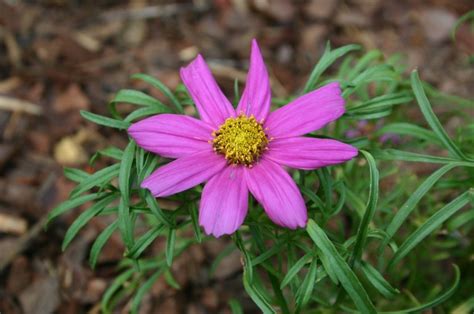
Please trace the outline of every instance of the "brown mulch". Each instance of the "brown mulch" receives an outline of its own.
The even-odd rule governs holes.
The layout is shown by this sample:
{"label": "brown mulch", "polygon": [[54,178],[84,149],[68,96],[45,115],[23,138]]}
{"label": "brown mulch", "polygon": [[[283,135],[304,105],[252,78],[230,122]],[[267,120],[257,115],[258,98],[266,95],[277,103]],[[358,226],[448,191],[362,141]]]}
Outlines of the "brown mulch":
{"label": "brown mulch", "polygon": [[[379,49],[387,55],[401,51],[410,69],[418,66],[424,78],[444,91],[468,97],[473,97],[474,71],[464,66],[467,55],[474,53],[474,38],[467,27],[460,27],[456,42],[451,41],[449,32],[456,19],[474,7],[471,0],[385,1],[380,0],[250,1],[239,0],[189,1],[82,1],[44,0],[40,1],[0,1],[0,313],[98,313],[101,295],[116,273],[116,262],[121,258],[122,246],[118,236],[109,242],[95,271],[90,269],[87,259],[91,243],[109,221],[97,219],[87,226],[66,252],[62,253],[60,247],[65,231],[80,211],[62,217],[45,232],[42,226],[48,211],[67,197],[73,186],[62,175],[62,166],[79,167],[87,171],[93,170],[86,162],[93,152],[110,144],[125,147],[127,139],[125,135],[87,123],[79,116],[79,109],[106,114],[106,102],[121,88],[145,88],[139,83],[129,81],[129,75],[140,72],[156,76],[172,89],[180,82],[178,69],[200,53],[210,62],[219,82],[231,94],[234,77],[244,79],[251,38],[258,38],[272,77],[275,96],[285,96],[301,88],[328,39],[335,46],[358,42],[368,49]],[[225,239],[194,247],[175,263],[173,270],[182,289],[177,292],[160,279],[143,302],[142,313],[230,313],[227,303],[230,297],[242,300],[245,313],[258,312],[244,293],[240,280],[240,256],[235,254],[226,259],[213,277],[208,279],[205,270],[226,243]],[[162,96],[150,90],[153,96]]]}

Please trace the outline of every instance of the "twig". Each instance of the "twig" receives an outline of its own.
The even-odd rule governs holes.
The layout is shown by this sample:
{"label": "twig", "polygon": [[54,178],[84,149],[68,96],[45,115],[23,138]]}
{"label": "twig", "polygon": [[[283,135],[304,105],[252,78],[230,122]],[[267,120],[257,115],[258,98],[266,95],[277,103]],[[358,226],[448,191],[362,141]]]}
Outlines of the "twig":
{"label": "twig", "polygon": [[34,115],[41,115],[43,111],[42,108],[37,105],[27,101],[5,96],[0,96],[0,110],[7,110],[11,111],[22,112]]}
{"label": "twig", "polygon": [[149,6],[141,8],[135,8],[119,9],[108,11],[101,15],[102,18],[109,21],[135,19],[135,20],[144,19],[149,19],[163,17],[167,17],[172,16],[179,13],[183,13],[191,11],[196,12],[201,12],[207,10],[209,7],[208,3],[203,5],[183,4],[167,4],[165,5],[157,5]]}
{"label": "twig", "polygon": [[[16,240],[11,250],[9,250],[0,255],[0,274],[14,259],[14,258],[30,246],[32,242],[42,231],[44,227],[48,217],[48,213],[46,213],[30,228],[28,232]],[[36,202],[32,206],[39,209],[44,197],[45,192],[55,183],[56,174],[52,173],[48,177],[41,186],[36,194]]]}
{"label": "twig", "polygon": [[43,227],[47,220],[47,215],[44,215],[27,233],[16,240],[15,244],[12,249],[5,252],[4,251],[0,260],[0,273],[12,262],[15,257],[28,247],[32,240],[36,238],[41,231],[42,231]]}
{"label": "twig", "polygon": [[21,235],[25,233],[27,229],[27,224],[26,220],[22,219],[22,218],[0,213],[0,232]]}

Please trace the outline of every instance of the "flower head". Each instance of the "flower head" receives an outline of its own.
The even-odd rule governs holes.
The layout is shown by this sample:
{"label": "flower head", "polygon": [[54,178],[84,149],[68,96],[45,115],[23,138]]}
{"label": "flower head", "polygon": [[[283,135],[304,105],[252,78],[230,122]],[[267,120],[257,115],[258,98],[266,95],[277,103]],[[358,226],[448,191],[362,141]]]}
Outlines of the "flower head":
{"label": "flower head", "polygon": [[149,151],[175,160],[158,169],[143,181],[141,186],[150,190],[155,197],[165,197],[185,190],[205,182],[199,209],[199,222],[206,232],[217,237],[235,232],[243,223],[248,209],[248,197],[249,191],[262,206],[271,220],[278,225],[293,229],[306,226],[307,210],[302,196],[294,181],[283,167],[309,170],[344,162],[357,155],[357,149],[347,144],[331,139],[321,139],[302,136],[319,129],[344,114],[344,103],[338,83],[331,83],[294,100],[287,105],[270,113],[271,97],[269,78],[257,42],[253,39],[250,66],[244,91],[237,108],[233,108],[218,86],[204,60],[200,55],[189,65],[181,69],[181,77],[197,108],[200,120],[185,115],[163,114],[150,117],[133,124],[128,130],[139,146]]}

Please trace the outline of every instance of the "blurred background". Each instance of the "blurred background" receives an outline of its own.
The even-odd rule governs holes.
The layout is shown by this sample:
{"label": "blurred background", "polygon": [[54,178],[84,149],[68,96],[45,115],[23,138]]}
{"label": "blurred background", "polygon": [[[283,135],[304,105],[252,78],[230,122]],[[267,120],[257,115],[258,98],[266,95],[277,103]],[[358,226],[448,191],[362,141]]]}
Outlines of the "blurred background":
{"label": "blurred background", "polygon": [[[94,272],[87,263],[87,256],[92,242],[109,221],[95,219],[63,254],[60,249],[65,230],[81,210],[63,216],[45,232],[42,225],[49,210],[67,197],[73,185],[62,176],[62,166],[79,167],[87,171],[101,167],[100,162],[92,166],[87,162],[94,152],[111,144],[123,147],[127,144],[127,135],[85,122],[79,115],[79,109],[106,115],[108,102],[116,91],[123,88],[143,89],[159,99],[163,95],[129,79],[132,74],[142,72],[156,77],[173,89],[180,83],[179,68],[200,53],[206,57],[218,81],[231,98],[234,79],[245,82],[251,39],[257,37],[271,75],[274,96],[284,97],[300,89],[329,39],[333,47],[351,43],[361,44],[365,49],[379,49],[387,56],[399,52],[409,71],[417,66],[422,78],[443,91],[472,99],[474,95],[474,68],[467,58],[474,53],[474,36],[468,25],[460,26],[454,42],[450,36],[451,29],[458,18],[474,8],[473,0],[312,0],[303,1],[277,0],[113,1],[64,1],[60,0],[28,1],[0,0],[0,313],[98,313],[101,294],[117,273],[116,266],[123,250],[119,235],[114,235],[104,250]],[[230,313],[227,302],[231,297],[241,300],[246,313],[258,312],[241,287],[241,262],[238,252],[227,257],[210,279],[206,273],[212,260],[226,246],[225,238],[199,246],[194,246],[174,263],[173,270],[181,290],[172,289],[160,279],[143,302],[141,313]],[[459,121],[454,118],[444,123],[453,129]],[[163,243],[156,242],[155,250],[162,249]]]}

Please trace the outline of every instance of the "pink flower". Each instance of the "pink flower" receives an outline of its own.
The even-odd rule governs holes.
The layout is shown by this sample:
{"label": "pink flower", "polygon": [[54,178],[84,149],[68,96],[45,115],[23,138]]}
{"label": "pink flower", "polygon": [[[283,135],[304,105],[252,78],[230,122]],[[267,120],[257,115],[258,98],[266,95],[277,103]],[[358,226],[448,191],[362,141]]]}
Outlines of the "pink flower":
{"label": "pink flower", "polygon": [[357,155],[357,149],[335,140],[304,137],[302,135],[312,132],[339,118],[345,112],[344,103],[338,83],[331,83],[294,100],[287,105],[270,113],[271,95],[269,78],[257,42],[253,39],[250,66],[245,89],[236,110],[232,106],[219,88],[203,58],[199,55],[190,65],[181,69],[181,77],[199,112],[200,120],[185,115],[167,114],[156,115],[133,124],[128,130],[132,138],[144,149],[168,158],[177,159],[155,171],[141,183],[141,187],[149,189],[155,197],[165,197],[188,189],[207,181],[203,189],[199,212],[199,222],[206,232],[217,237],[235,232],[243,223],[247,213],[249,191],[262,206],[271,220],[278,225],[292,229],[305,226],[307,222],[307,210],[301,193],[284,167],[309,170],[347,161]]}

